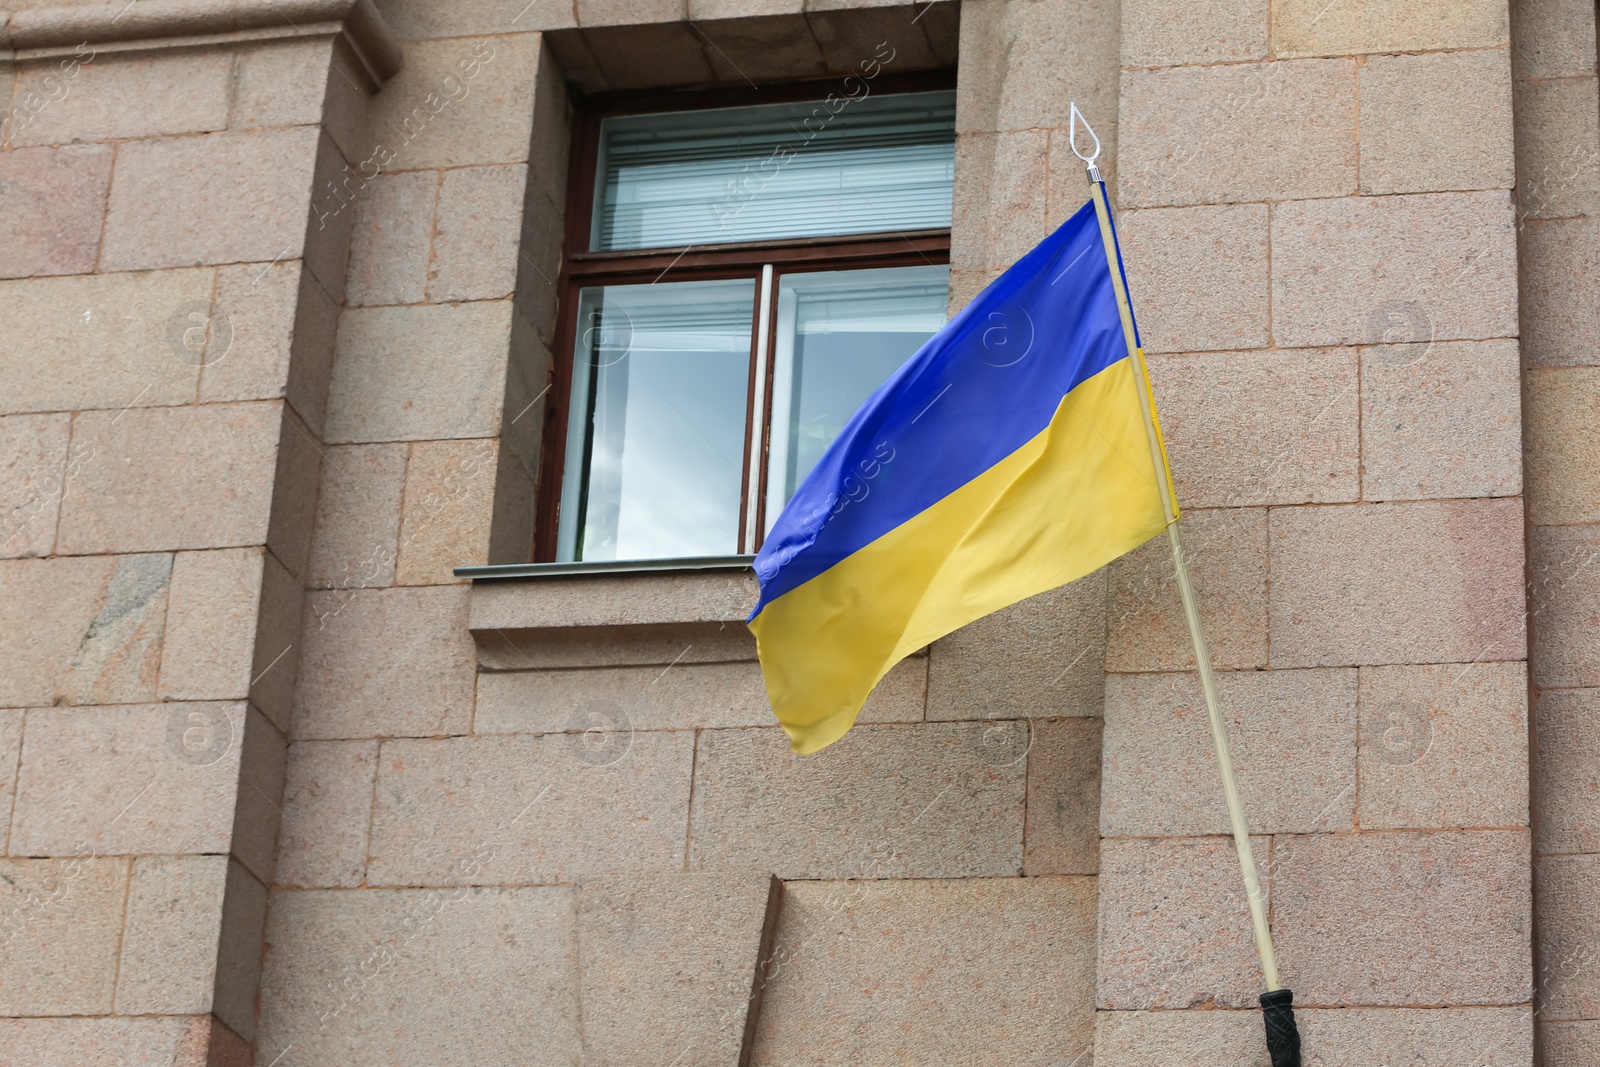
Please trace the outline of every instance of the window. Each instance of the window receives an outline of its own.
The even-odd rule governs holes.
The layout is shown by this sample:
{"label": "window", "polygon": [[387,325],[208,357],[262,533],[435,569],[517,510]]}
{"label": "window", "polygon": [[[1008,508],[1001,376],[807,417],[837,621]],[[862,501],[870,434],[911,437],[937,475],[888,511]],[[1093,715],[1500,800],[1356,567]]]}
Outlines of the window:
{"label": "window", "polygon": [[943,325],[946,313],[954,138],[954,92],[935,79],[889,87],[884,79],[794,89],[787,99],[750,106],[703,93],[666,112],[659,100],[615,99],[590,109],[579,123],[570,195],[556,382],[535,558],[571,562],[753,554],[784,505],[861,402]]}

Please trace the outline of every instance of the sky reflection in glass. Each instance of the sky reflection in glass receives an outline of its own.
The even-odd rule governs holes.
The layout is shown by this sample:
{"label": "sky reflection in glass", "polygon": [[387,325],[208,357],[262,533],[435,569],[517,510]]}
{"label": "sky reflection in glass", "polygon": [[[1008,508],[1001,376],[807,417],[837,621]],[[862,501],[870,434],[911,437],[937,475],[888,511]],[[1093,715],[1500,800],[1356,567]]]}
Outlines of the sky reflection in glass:
{"label": "sky reflection in glass", "polygon": [[561,559],[609,560],[731,554],[737,551],[755,281],[737,280],[592,287],[581,290],[574,358],[574,376],[558,552]]}

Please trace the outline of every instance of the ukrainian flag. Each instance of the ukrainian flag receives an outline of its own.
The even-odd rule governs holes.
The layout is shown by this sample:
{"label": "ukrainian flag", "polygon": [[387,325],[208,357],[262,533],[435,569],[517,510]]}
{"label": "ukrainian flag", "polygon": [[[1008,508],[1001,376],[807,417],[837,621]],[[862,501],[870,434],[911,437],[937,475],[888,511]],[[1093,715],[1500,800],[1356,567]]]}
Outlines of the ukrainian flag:
{"label": "ukrainian flag", "polygon": [[1144,367],[1131,322],[1121,319],[1116,290],[1126,291],[1108,211],[1096,187],[1102,214],[1090,202],[974,299],[863,404],[786,506],[754,562],[762,593],[750,620],[772,706],[798,753],[818,751],[847,732],[876,683],[902,658],[990,612],[1084,576],[1163,531],[1178,514]]}

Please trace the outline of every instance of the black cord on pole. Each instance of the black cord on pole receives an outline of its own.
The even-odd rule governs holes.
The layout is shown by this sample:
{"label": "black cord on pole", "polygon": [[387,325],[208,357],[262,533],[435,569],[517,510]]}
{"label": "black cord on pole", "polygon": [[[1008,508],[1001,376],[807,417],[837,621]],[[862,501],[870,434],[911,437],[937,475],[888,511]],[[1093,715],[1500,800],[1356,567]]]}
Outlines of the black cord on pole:
{"label": "black cord on pole", "polygon": [[1272,1067],[1302,1067],[1301,1050],[1301,1041],[1292,1007],[1293,993],[1285,988],[1263,993],[1260,998],[1263,1011],[1267,1045]]}

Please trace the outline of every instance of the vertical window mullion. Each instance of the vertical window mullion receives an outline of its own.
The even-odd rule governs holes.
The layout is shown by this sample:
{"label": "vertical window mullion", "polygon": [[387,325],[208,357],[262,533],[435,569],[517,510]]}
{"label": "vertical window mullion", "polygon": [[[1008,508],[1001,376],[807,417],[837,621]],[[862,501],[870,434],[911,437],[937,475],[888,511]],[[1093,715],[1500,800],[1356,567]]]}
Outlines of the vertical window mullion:
{"label": "vertical window mullion", "polygon": [[752,553],[756,550],[760,529],[762,475],[764,466],[763,444],[769,419],[767,377],[770,343],[771,304],[774,287],[774,266],[767,264],[762,267],[758,294],[754,367],[749,419],[748,452],[746,472],[744,523],[741,540],[741,552]]}
{"label": "vertical window mullion", "polygon": [[792,295],[782,296],[780,285],[775,285],[772,303],[775,310],[772,320],[776,325],[772,340],[772,399],[768,416],[771,422],[767,460],[767,475],[764,485],[764,527],[761,532],[763,537],[787,502],[787,469],[792,445],[790,419],[793,403],[794,371],[794,334],[796,303]]}

